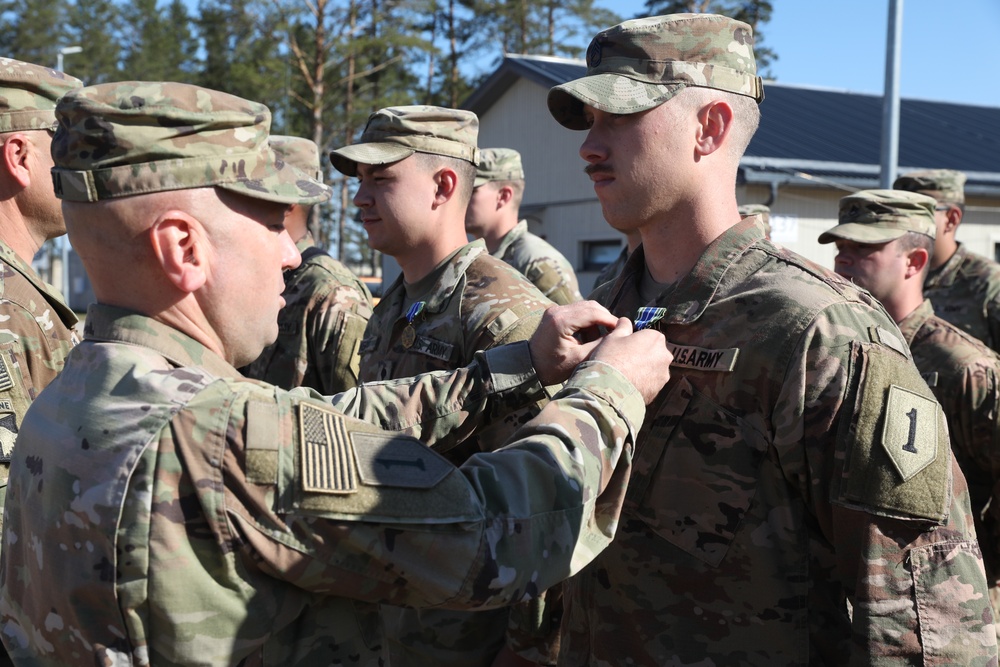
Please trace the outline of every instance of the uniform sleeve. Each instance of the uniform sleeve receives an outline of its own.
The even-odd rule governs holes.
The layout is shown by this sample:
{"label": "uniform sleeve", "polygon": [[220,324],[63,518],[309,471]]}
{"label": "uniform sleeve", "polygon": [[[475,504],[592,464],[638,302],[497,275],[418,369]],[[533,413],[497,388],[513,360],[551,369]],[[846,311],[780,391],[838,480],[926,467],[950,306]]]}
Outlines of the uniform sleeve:
{"label": "uniform sleeve", "polygon": [[956,458],[967,479],[973,511],[981,516],[981,522],[977,523],[978,538],[982,547],[989,583],[993,584],[1000,576],[1000,563],[996,562],[1000,550],[1000,448],[1000,383],[998,377],[1000,366],[995,360],[980,359],[964,366],[959,389],[953,396],[942,399],[954,416],[951,422],[954,429],[952,440]]}
{"label": "uniform sleeve", "polygon": [[[951,455],[942,411],[909,359],[900,333],[884,314],[863,304],[840,303],[827,308],[808,328],[794,356],[774,418],[777,447],[787,479],[799,489],[815,519],[818,534],[812,546],[814,578],[820,588],[828,584],[845,591],[851,608],[852,664],[906,665],[919,664],[993,664],[997,649],[980,549],[976,542],[967,486]],[[822,644],[823,629],[812,628],[813,642]],[[843,609],[830,609],[829,619],[843,618]]]}
{"label": "uniform sleeve", "polygon": [[372,312],[371,304],[364,296],[351,287],[342,286],[325,295],[314,304],[306,318],[306,327],[311,358],[308,372],[315,375],[315,383],[305,383],[318,389],[322,394],[331,395],[356,387],[359,382],[360,344]]}
{"label": "uniform sleeve", "polygon": [[599,362],[584,363],[560,394],[501,451],[475,455],[459,469],[408,436],[389,434],[338,414],[328,404],[278,390],[269,401],[259,385],[247,386],[242,404],[233,406],[225,468],[226,512],[258,563],[273,575],[305,590],[394,605],[457,608],[495,607],[530,598],[577,571],[611,542],[624,495],[635,435],[645,410],[640,394],[616,370]]}
{"label": "uniform sleeve", "polygon": [[575,276],[568,274],[555,260],[544,258],[533,262],[525,269],[525,274],[532,283],[549,299],[559,305],[564,305],[582,300]]}
{"label": "uniform sleeve", "polygon": [[993,350],[1000,353],[1000,285],[995,285],[994,290],[995,292],[992,297],[987,300],[985,306],[985,314],[989,335],[989,339],[984,342]]}
{"label": "uniform sleeve", "polygon": [[535,376],[527,343],[520,342],[478,352],[471,364],[456,371],[442,371],[423,374],[413,378],[365,383],[356,388],[329,398],[333,406],[344,414],[375,425],[384,430],[397,431],[418,437],[426,444],[445,450],[467,439],[475,428],[502,420],[511,413],[544,399],[547,395]]}

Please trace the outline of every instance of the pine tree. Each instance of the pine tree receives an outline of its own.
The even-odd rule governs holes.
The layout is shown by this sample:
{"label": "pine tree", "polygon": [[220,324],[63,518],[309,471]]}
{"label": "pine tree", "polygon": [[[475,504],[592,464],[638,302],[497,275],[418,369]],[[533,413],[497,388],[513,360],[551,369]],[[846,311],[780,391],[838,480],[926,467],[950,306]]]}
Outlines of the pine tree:
{"label": "pine tree", "polygon": [[121,55],[119,41],[119,27],[120,19],[118,7],[110,0],[76,0],[67,11],[67,31],[71,45],[80,45],[83,51],[66,60],[64,66],[68,73],[81,79],[85,84],[90,85],[118,79],[118,64]]}

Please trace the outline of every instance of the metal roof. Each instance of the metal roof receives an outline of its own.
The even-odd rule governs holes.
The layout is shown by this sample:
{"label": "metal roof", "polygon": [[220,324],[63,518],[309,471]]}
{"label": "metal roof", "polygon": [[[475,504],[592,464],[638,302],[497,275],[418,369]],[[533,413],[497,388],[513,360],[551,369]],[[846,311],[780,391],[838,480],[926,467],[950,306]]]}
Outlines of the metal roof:
{"label": "metal roof", "polygon": [[[741,164],[746,181],[762,182],[779,178],[821,184],[822,177],[860,187],[875,187],[878,183],[881,141],[882,95],[791,85],[766,81],[761,122]],[[925,168],[950,168],[968,173],[967,192],[1000,196],[1000,108],[904,98],[900,100],[899,172]],[[471,94],[462,107],[479,113],[490,107],[518,78],[526,78],[547,88],[586,75],[585,62],[551,57],[508,55],[494,72]]]}

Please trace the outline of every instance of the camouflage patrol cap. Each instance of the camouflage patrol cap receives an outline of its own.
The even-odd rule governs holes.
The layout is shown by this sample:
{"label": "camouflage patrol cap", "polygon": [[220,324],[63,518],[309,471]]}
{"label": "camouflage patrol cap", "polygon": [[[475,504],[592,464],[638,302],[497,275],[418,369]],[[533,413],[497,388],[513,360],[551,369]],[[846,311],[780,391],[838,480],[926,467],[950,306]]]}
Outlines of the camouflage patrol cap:
{"label": "camouflage patrol cap", "polygon": [[332,194],[330,188],[323,183],[323,176],[320,162],[319,149],[314,141],[299,137],[280,135],[271,135],[268,141],[278,160],[299,170],[322,187],[326,193],[325,199],[329,199]]}
{"label": "camouflage patrol cap", "polygon": [[356,176],[358,163],[373,165],[388,164],[402,160],[416,152],[440,155],[464,160],[476,165],[479,161],[478,136],[479,120],[474,112],[440,107],[419,105],[384,108],[370,115],[365,130],[357,143],[331,151],[330,158],[335,169],[348,176]]}
{"label": "camouflage patrol cap", "polygon": [[824,244],[833,242],[839,238],[865,244],[881,244],[900,238],[908,232],[914,232],[935,238],[936,228],[934,217],[935,199],[921,194],[897,190],[864,190],[841,198],[839,208],[839,224],[819,236],[819,243]]}
{"label": "camouflage patrol cap", "polygon": [[56,127],[55,107],[58,100],[66,92],[82,86],[81,81],[56,70],[8,58],[0,58],[0,132],[9,132],[51,129]]}
{"label": "camouflage patrol cap", "polygon": [[898,177],[893,185],[894,189],[918,192],[932,197],[941,202],[963,204],[965,200],[964,193],[964,185],[966,181],[966,175],[960,171],[944,169],[935,169],[911,172]]}
{"label": "camouflage patrol cap", "polygon": [[505,148],[490,148],[481,150],[481,155],[473,187],[478,187],[488,182],[525,180],[520,153],[516,150]]}
{"label": "camouflage patrol cap", "polygon": [[549,111],[558,122],[569,129],[582,130],[588,127],[582,111],[584,104],[609,113],[630,114],[653,108],[671,99],[684,88],[690,86],[713,88],[752,97],[759,103],[764,97],[761,79],[757,76],[753,48],[752,28],[747,24],[724,16],[707,14],[676,14],[630,20],[601,32],[592,40],[587,52],[587,76],[550,89],[547,100]]}
{"label": "camouflage patrol cap", "polygon": [[53,179],[56,196],[66,201],[89,202],[166,191],[215,186],[253,198],[282,203],[314,204],[328,198],[328,189],[305,174],[277,159],[268,142],[271,115],[266,106],[228,94],[188,84],[134,81],[109,83],[81,88],[66,94],[55,107],[59,126],[52,141]]}

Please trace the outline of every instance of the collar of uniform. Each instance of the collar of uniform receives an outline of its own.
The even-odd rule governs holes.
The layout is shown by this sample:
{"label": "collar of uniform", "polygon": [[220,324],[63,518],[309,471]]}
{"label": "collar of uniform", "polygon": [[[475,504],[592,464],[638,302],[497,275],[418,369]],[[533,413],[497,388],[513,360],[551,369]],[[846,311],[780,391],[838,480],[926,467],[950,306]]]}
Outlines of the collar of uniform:
{"label": "collar of uniform", "polygon": [[300,254],[309,248],[316,245],[313,237],[308,230],[305,235],[298,241],[296,243],[296,247]]}
{"label": "collar of uniform", "polygon": [[528,227],[527,220],[520,220],[502,239],[497,249],[491,256],[502,259],[508,248],[515,242],[525,236],[528,231]]}
{"label": "collar of uniform", "polygon": [[964,245],[959,242],[956,251],[948,261],[937,269],[933,269],[929,272],[925,282],[925,289],[932,287],[936,288],[941,287],[948,287],[952,286],[958,277],[960,269],[966,258],[967,251]]}
{"label": "collar of uniform", "polygon": [[30,265],[26,263],[4,242],[0,239],[0,260],[6,264],[13,270],[21,275],[44,296],[46,300],[55,311],[67,328],[72,328],[79,321],[75,314],[64,301],[63,297],[54,287],[43,281]]}
{"label": "collar of uniform", "polygon": [[92,304],[88,310],[85,327],[85,339],[93,341],[116,342],[139,346],[154,350],[179,367],[192,366],[202,368],[214,376],[239,379],[243,377],[234,367],[203,345],[180,331],[134,311],[100,304]]}
{"label": "collar of uniform", "polygon": [[[426,300],[424,311],[429,314],[442,311],[448,304],[458,283],[463,277],[468,267],[477,256],[486,253],[485,241],[478,239],[462,247],[437,266],[433,271],[440,271],[440,276],[430,292],[430,297]],[[379,307],[385,302],[387,307],[391,307],[399,311],[399,316],[403,315],[402,311],[406,296],[402,276],[399,276],[388,289],[380,302]]]}
{"label": "collar of uniform", "polygon": [[907,346],[911,346],[916,335],[921,328],[934,314],[933,308],[929,299],[924,299],[924,301],[898,324],[900,331],[903,335]]}
{"label": "collar of uniform", "polygon": [[[654,306],[667,308],[667,313],[661,322],[674,324],[688,324],[696,321],[709,305],[721,281],[734,262],[754,244],[764,239],[764,230],[751,215],[725,231],[707,247],[691,271],[659,296],[654,302]],[[629,258],[612,292],[613,302],[626,283],[633,282],[637,285],[644,263],[644,246],[640,245]]]}

